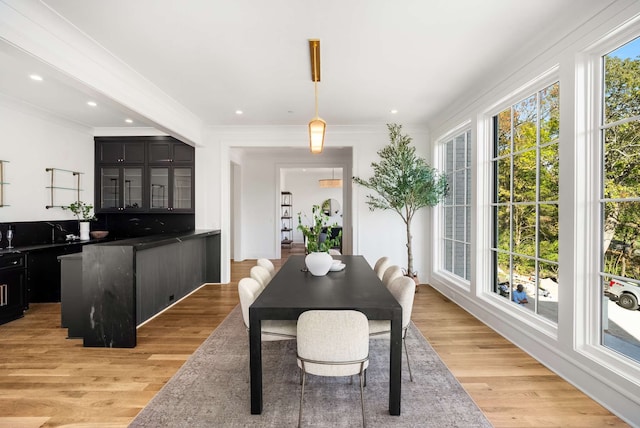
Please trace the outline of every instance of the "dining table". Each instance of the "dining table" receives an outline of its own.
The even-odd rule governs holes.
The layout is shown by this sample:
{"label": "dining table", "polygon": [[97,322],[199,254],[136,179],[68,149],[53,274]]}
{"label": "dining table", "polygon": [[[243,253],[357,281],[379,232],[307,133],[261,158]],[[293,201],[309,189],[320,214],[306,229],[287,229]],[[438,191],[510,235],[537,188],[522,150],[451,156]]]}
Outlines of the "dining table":
{"label": "dining table", "polygon": [[363,256],[357,255],[341,255],[332,257],[344,263],[344,269],[337,271],[331,271],[323,276],[315,276],[306,270],[304,255],[291,255],[249,308],[249,325],[251,408],[251,414],[261,414],[263,409],[262,378],[261,320],[297,320],[301,313],[310,310],[354,310],[362,312],[370,320],[389,320],[391,328],[390,339],[389,391],[389,414],[400,415],[401,393],[402,307],[384,285]]}

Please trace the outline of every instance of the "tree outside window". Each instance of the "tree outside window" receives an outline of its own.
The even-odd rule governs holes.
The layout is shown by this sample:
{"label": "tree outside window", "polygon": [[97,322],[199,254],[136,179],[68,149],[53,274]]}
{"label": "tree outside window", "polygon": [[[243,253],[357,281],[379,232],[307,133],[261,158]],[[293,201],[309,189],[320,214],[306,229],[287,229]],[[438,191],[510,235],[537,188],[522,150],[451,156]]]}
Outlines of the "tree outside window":
{"label": "tree outside window", "polygon": [[559,84],[557,82],[525,98],[494,116],[494,152],[492,160],[494,175],[493,209],[494,227],[494,240],[493,247],[495,282],[493,291],[510,300],[518,284],[522,284],[529,303],[521,306],[557,323],[558,312],[558,241],[559,205],[558,201],[559,171],[558,147],[559,141]]}
{"label": "tree outside window", "polygon": [[[604,294],[609,298],[602,302],[602,344],[640,362],[640,313],[637,308],[640,292],[640,37],[622,46],[603,57],[603,88],[601,136],[600,140],[602,175],[600,202],[602,242],[600,280]],[[627,319],[631,314],[632,320]]]}

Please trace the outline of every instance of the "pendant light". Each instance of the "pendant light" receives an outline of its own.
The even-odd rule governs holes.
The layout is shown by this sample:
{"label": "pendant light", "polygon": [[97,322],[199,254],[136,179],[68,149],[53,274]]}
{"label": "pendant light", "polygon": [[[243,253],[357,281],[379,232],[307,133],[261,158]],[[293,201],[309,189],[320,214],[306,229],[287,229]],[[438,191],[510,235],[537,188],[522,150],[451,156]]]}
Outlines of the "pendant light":
{"label": "pendant light", "polygon": [[315,116],[309,123],[309,132],[310,150],[312,154],[316,154],[321,153],[323,149],[326,126],[326,122],[318,116],[318,93],[317,84],[320,80],[320,41],[317,39],[309,39],[309,43],[311,63],[311,67],[312,81],[314,82],[315,96]]}
{"label": "pendant light", "polygon": [[335,171],[332,167],[332,179],[320,179],[319,182],[319,187],[324,188],[341,188],[343,183],[343,179],[335,179],[334,173]]}

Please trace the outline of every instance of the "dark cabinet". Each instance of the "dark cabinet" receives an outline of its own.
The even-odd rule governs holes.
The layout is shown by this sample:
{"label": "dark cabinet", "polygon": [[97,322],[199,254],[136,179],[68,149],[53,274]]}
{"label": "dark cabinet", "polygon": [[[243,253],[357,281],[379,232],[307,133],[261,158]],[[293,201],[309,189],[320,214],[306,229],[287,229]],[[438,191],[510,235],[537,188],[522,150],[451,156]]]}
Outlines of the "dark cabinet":
{"label": "dark cabinet", "polygon": [[25,295],[25,256],[22,254],[8,254],[4,255],[0,255],[0,324],[22,317],[26,306]]}
{"label": "dark cabinet", "polygon": [[98,166],[97,173],[96,212],[102,212],[141,211],[145,208],[144,197],[144,168],[141,166],[126,166],[111,165],[107,166]]}
{"label": "dark cabinet", "polygon": [[119,141],[114,138],[96,138],[96,141],[101,141],[97,146],[96,157],[99,163],[145,163],[145,143],[140,141],[125,142]]}
{"label": "dark cabinet", "polygon": [[159,137],[96,137],[96,201],[95,205],[97,213],[114,212],[169,212],[192,213],[194,209],[194,189],[195,177],[194,173],[195,149],[171,137]]}
{"label": "dark cabinet", "polygon": [[82,251],[82,244],[70,244],[68,245],[60,246],[28,252],[26,261],[27,273],[27,277],[26,282],[28,290],[28,301],[32,303],[47,302],[61,302],[61,271],[58,256],[68,254],[76,253]]}
{"label": "dark cabinet", "polygon": [[195,152],[193,147],[187,145],[181,142],[150,142],[148,146],[148,154],[149,152],[148,161],[150,163],[180,163],[193,164]]}
{"label": "dark cabinet", "polygon": [[193,203],[194,198],[193,177],[193,168],[173,166],[166,167],[158,166],[149,166],[149,173],[150,211],[160,210],[165,211],[191,212],[194,208]]}

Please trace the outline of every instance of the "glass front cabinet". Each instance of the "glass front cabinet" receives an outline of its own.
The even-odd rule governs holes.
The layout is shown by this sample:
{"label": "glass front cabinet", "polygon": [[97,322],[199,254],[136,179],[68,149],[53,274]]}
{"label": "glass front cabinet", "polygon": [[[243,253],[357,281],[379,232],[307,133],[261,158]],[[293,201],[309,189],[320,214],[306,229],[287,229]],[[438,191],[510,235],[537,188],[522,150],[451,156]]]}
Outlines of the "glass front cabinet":
{"label": "glass front cabinet", "polygon": [[194,167],[195,149],[171,137],[96,137],[96,212],[174,212],[189,213],[194,212]]}
{"label": "glass front cabinet", "polygon": [[143,195],[144,183],[143,167],[107,166],[101,166],[99,169],[99,198],[98,210],[104,212],[113,211],[117,212],[122,211],[140,211],[144,209],[144,199]]}
{"label": "glass front cabinet", "polygon": [[155,166],[149,166],[149,177],[150,211],[162,210],[165,211],[181,211],[188,212],[193,211],[194,207],[193,202],[193,167]]}

